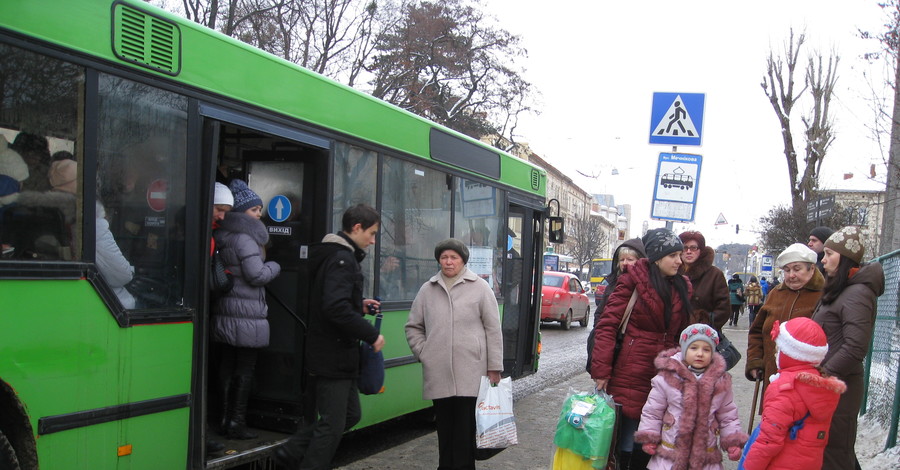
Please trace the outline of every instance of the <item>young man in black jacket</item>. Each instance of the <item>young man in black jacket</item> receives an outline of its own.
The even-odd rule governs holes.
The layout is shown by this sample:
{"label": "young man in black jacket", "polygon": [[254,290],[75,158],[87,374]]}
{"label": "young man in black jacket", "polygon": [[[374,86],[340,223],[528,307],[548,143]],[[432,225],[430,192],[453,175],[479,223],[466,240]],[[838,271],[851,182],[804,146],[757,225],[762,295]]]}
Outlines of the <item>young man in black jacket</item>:
{"label": "young man in black jacket", "polygon": [[303,412],[306,417],[295,435],[282,447],[276,450],[275,457],[285,468],[309,470],[330,468],[331,462],[344,432],[359,422],[361,415],[357,384],[359,361],[359,341],[366,341],[379,352],[384,344],[384,338],[363,316],[371,309],[377,310],[381,305],[376,299],[363,299],[363,276],[360,265],[366,254],[364,250],[374,243],[380,224],[380,215],[371,207],[360,204],[346,210],[343,215],[341,232],[326,235],[320,244],[311,248],[309,264],[312,285],[310,292],[310,314],[305,352],[306,368],[309,374],[307,393],[314,403],[306,402],[312,408]]}

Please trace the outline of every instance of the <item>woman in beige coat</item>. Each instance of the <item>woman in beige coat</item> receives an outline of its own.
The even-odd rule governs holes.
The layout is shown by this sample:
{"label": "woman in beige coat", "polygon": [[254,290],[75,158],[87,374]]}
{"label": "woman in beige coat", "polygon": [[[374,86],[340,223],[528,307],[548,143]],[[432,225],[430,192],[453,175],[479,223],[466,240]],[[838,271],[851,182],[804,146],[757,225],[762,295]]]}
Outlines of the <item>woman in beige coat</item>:
{"label": "woman in beige coat", "polygon": [[492,384],[498,383],[503,366],[501,329],[498,305],[492,289],[485,281],[466,267],[469,256],[468,248],[459,240],[447,239],[437,244],[434,254],[442,270],[421,286],[413,302],[405,329],[408,342],[413,354],[423,365],[423,398],[434,402],[439,445],[439,469],[475,469],[475,404],[482,376],[488,376]]}

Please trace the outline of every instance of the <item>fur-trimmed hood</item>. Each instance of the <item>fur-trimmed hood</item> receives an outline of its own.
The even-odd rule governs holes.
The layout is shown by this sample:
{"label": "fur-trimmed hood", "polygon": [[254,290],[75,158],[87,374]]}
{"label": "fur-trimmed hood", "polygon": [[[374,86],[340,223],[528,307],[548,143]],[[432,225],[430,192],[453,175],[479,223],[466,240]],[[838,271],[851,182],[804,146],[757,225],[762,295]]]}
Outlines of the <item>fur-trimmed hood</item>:
{"label": "fur-trimmed hood", "polygon": [[248,234],[258,245],[263,246],[269,241],[269,235],[266,226],[257,218],[241,212],[230,211],[226,213],[224,218],[219,225],[220,229],[230,232]]}

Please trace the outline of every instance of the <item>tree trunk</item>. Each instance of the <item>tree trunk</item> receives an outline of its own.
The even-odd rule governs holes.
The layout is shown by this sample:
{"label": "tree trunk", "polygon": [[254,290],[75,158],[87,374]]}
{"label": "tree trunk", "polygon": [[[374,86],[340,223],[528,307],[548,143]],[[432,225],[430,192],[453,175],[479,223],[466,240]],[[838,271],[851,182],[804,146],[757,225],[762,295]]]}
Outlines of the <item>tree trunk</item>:
{"label": "tree trunk", "polygon": [[900,249],[900,204],[898,204],[898,193],[897,189],[900,184],[900,88],[900,55],[895,59],[895,76],[894,85],[895,91],[892,115],[891,135],[889,153],[889,159],[887,167],[887,175],[885,204],[882,230],[881,255]]}

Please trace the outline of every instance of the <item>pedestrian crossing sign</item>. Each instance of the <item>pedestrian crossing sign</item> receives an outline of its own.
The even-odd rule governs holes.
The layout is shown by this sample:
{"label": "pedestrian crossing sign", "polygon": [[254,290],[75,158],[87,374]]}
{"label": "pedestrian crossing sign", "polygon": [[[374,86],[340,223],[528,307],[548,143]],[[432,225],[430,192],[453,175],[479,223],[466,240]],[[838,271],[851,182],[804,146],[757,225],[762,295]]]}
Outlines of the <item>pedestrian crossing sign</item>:
{"label": "pedestrian crossing sign", "polygon": [[701,146],[703,117],[705,101],[705,94],[699,93],[674,93],[654,92],[651,113],[651,122],[649,144]]}

